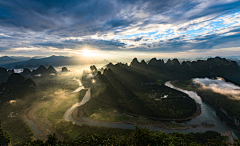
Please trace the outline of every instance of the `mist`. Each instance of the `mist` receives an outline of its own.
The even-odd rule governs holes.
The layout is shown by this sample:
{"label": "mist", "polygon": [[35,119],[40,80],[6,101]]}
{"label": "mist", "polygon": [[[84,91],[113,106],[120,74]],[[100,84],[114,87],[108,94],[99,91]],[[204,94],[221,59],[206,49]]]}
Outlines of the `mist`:
{"label": "mist", "polygon": [[197,84],[200,84],[202,88],[206,89],[210,89],[217,93],[223,94],[226,95],[230,95],[236,98],[239,98],[240,100],[240,87],[232,83],[228,82],[227,82],[222,78],[218,77],[220,78],[215,79],[203,78],[197,78],[193,79],[193,82]]}

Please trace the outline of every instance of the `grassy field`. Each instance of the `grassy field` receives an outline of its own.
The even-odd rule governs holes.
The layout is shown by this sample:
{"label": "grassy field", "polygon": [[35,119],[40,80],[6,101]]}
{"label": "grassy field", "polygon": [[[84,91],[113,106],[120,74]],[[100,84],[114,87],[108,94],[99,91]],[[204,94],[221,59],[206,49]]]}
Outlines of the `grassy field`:
{"label": "grassy field", "polygon": [[[12,139],[12,145],[14,145],[18,143],[25,142],[31,140],[33,140],[33,136],[34,134],[27,123],[23,117],[24,112],[29,108],[34,105],[36,105],[42,102],[47,101],[51,101],[49,102],[39,109],[37,111],[34,115],[41,119],[41,118],[46,117],[47,113],[47,107],[54,105],[57,101],[58,100],[53,100],[55,96],[54,96],[57,90],[59,93],[63,92],[67,92],[65,93],[72,91],[78,87],[79,86],[77,82],[73,81],[72,82],[73,77],[67,77],[58,76],[54,77],[39,77],[33,78],[34,82],[37,84],[36,93],[33,93],[20,99],[17,99],[16,102],[10,103],[9,102],[1,103],[0,108],[0,121],[2,122],[2,126],[4,130],[10,134]],[[60,89],[61,92],[59,92]],[[11,115],[12,112],[12,117]]]}
{"label": "grassy field", "polygon": [[11,103],[7,102],[3,104],[0,105],[0,121],[2,122],[2,126],[5,131],[6,131],[11,135],[12,139],[12,143],[13,145],[19,142],[25,142],[29,140],[33,140],[33,133],[26,121],[23,118],[24,111],[28,108],[31,107],[32,104],[36,103],[36,99],[37,95],[29,95],[29,96],[22,99],[17,99],[15,103]]}
{"label": "grassy field", "polygon": [[[4,106],[0,109],[1,110],[0,119],[1,120],[3,129],[8,132],[11,136],[13,145],[20,142],[25,142],[31,140],[33,140],[33,133],[29,126],[26,122],[22,117],[22,113],[23,112],[19,111],[17,116],[15,117],[8,117],[7,115],[3,115],[5,114],[15,110],[12,108],[10,111],[9,108],[4,108]],[[4,109],[4,113],[3,112],[3,107]]]}
{"label": "grassy field", "polygon": [[79,99],[82,99],[84,96],[86,92],[86,90],[84,89],[82,90],[78,93],[73,93],[75,94],[68,95],[68,97],[64,99],[63,100],[58,106],[54,106],[54,105],[50,107],[48,107],[49,111],[48,118],[49,122],[50,120],[52,124],[55,125],[63,119],[63,116],[66,110],[70,107],[77,102],[79,102]]}

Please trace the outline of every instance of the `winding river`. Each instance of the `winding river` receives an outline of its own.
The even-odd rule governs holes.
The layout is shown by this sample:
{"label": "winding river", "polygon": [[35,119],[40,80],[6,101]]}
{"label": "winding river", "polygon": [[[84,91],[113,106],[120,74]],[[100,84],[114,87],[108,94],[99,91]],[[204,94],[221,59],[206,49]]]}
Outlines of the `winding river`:
{"label": "winding river", "polygon": [[[201,125],[201,123],[213,124],[216,126],[214,127],[210,127],[210,128],[199,126],[195,128],[186,129],[182,130],[174,130],[162,129],[155,126],[138,126],[141,127],[146,127],[151,130],[156,131],[162,131],[167,133],[178,132],[182,133],[197,132],[204,132],[209,130],[214,131],[221,133],[223,133],[229,131],[229,130],[222,122],[216,114],[216,112],[214,108],[213,108],[209,105],[203,102],[200,96],[199,96],[194,92],[185,90],[175,87],[169,81],[165,83],[165,86],[167,86],[176,90],[180,91],[189,95],[189,97],[193,98],[196,102],[200,104],[201,108],[201,114],[197,117],[185,122],[185,123],[193,125]],[[135,129],[135,125],[128,124],[124,123],[111,123],[94,121],[89,119],[85,117],[81,117],[82,122],[74,119],[73,120],[72,113],[76,108],[81,106],[83,105],[90,100],[90,89],[88,89],[88,90],[82,101],[77,103],[73,105],[65,112],[64,116],[63,116],[65,120],[74,122],[74,123],[79,125],[86,124],[92,126],[100,126],[112,128],[134,129]],[[237,139],[237,137],[232,131],[232,134],[233,138]],[[83,85],[79,88],[84,89]],[[77,81],[80,82],[80,81],[81,80]]]}

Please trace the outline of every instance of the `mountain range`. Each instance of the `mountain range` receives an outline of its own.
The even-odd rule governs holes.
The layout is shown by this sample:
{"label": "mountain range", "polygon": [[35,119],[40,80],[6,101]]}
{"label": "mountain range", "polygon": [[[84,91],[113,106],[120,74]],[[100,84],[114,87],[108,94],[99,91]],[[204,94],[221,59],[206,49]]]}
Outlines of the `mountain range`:
{"label": "mountain range", "polygon": [[[54,66],[74,65],[84,64],[88,64],[90,63],[86,56],[75,56],[71,57],[63,56],[54,56],[53,54],[53,56],[42,58],[36,59],[35,57],[27,60],[23,60],[18,58],[16,60],[15,58],[6,56],[0,57],[0,66],[5,68],[10,69],[15,68],[13,69],[26,68],[34,68],[40,66],[38,65],[43,65],[47,66],[50,64]],[[93,58],[92,63],[92,64],[105,63],[105,64],[109,63],[109,61],[105,59],[102,60],[97,58]]]}

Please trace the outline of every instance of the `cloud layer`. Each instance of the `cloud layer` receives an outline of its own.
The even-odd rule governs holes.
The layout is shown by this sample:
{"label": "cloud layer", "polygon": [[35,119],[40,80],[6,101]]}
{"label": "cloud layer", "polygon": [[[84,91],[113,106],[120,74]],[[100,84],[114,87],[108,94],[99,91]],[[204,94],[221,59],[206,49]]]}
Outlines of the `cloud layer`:
{"label": "cloud layer", "polygon": [[95,48],[101,50],[127,50],[146,51],[169,52],[182,52],[197,49],[219,49],[225,47],[239,47],[240,31],[240,2],[237,0],[191,0],[167,0],[129,0],[100,0],[83,1],[73,0],[68,1],[64,0],[51,0],[45,1],[29,0],[13,0],[11,1],[0,1],[0,52],[25,53],[35,53],[43,50],[49,53],[61,51],[64,49],[77,49],[85,47]]}
{"label": "cloud layer", "polygon": [[216,79],[202,78],[196,78],[192,80],[194,81],[193,82],[201,85],[203,88],[208,89],[212,89],[214,92],[226,95],[230,95],[234,97],[238,97],[236,98],[240,99],[240,87],[228,82],[225,82],[225,80],[221,78]]}

